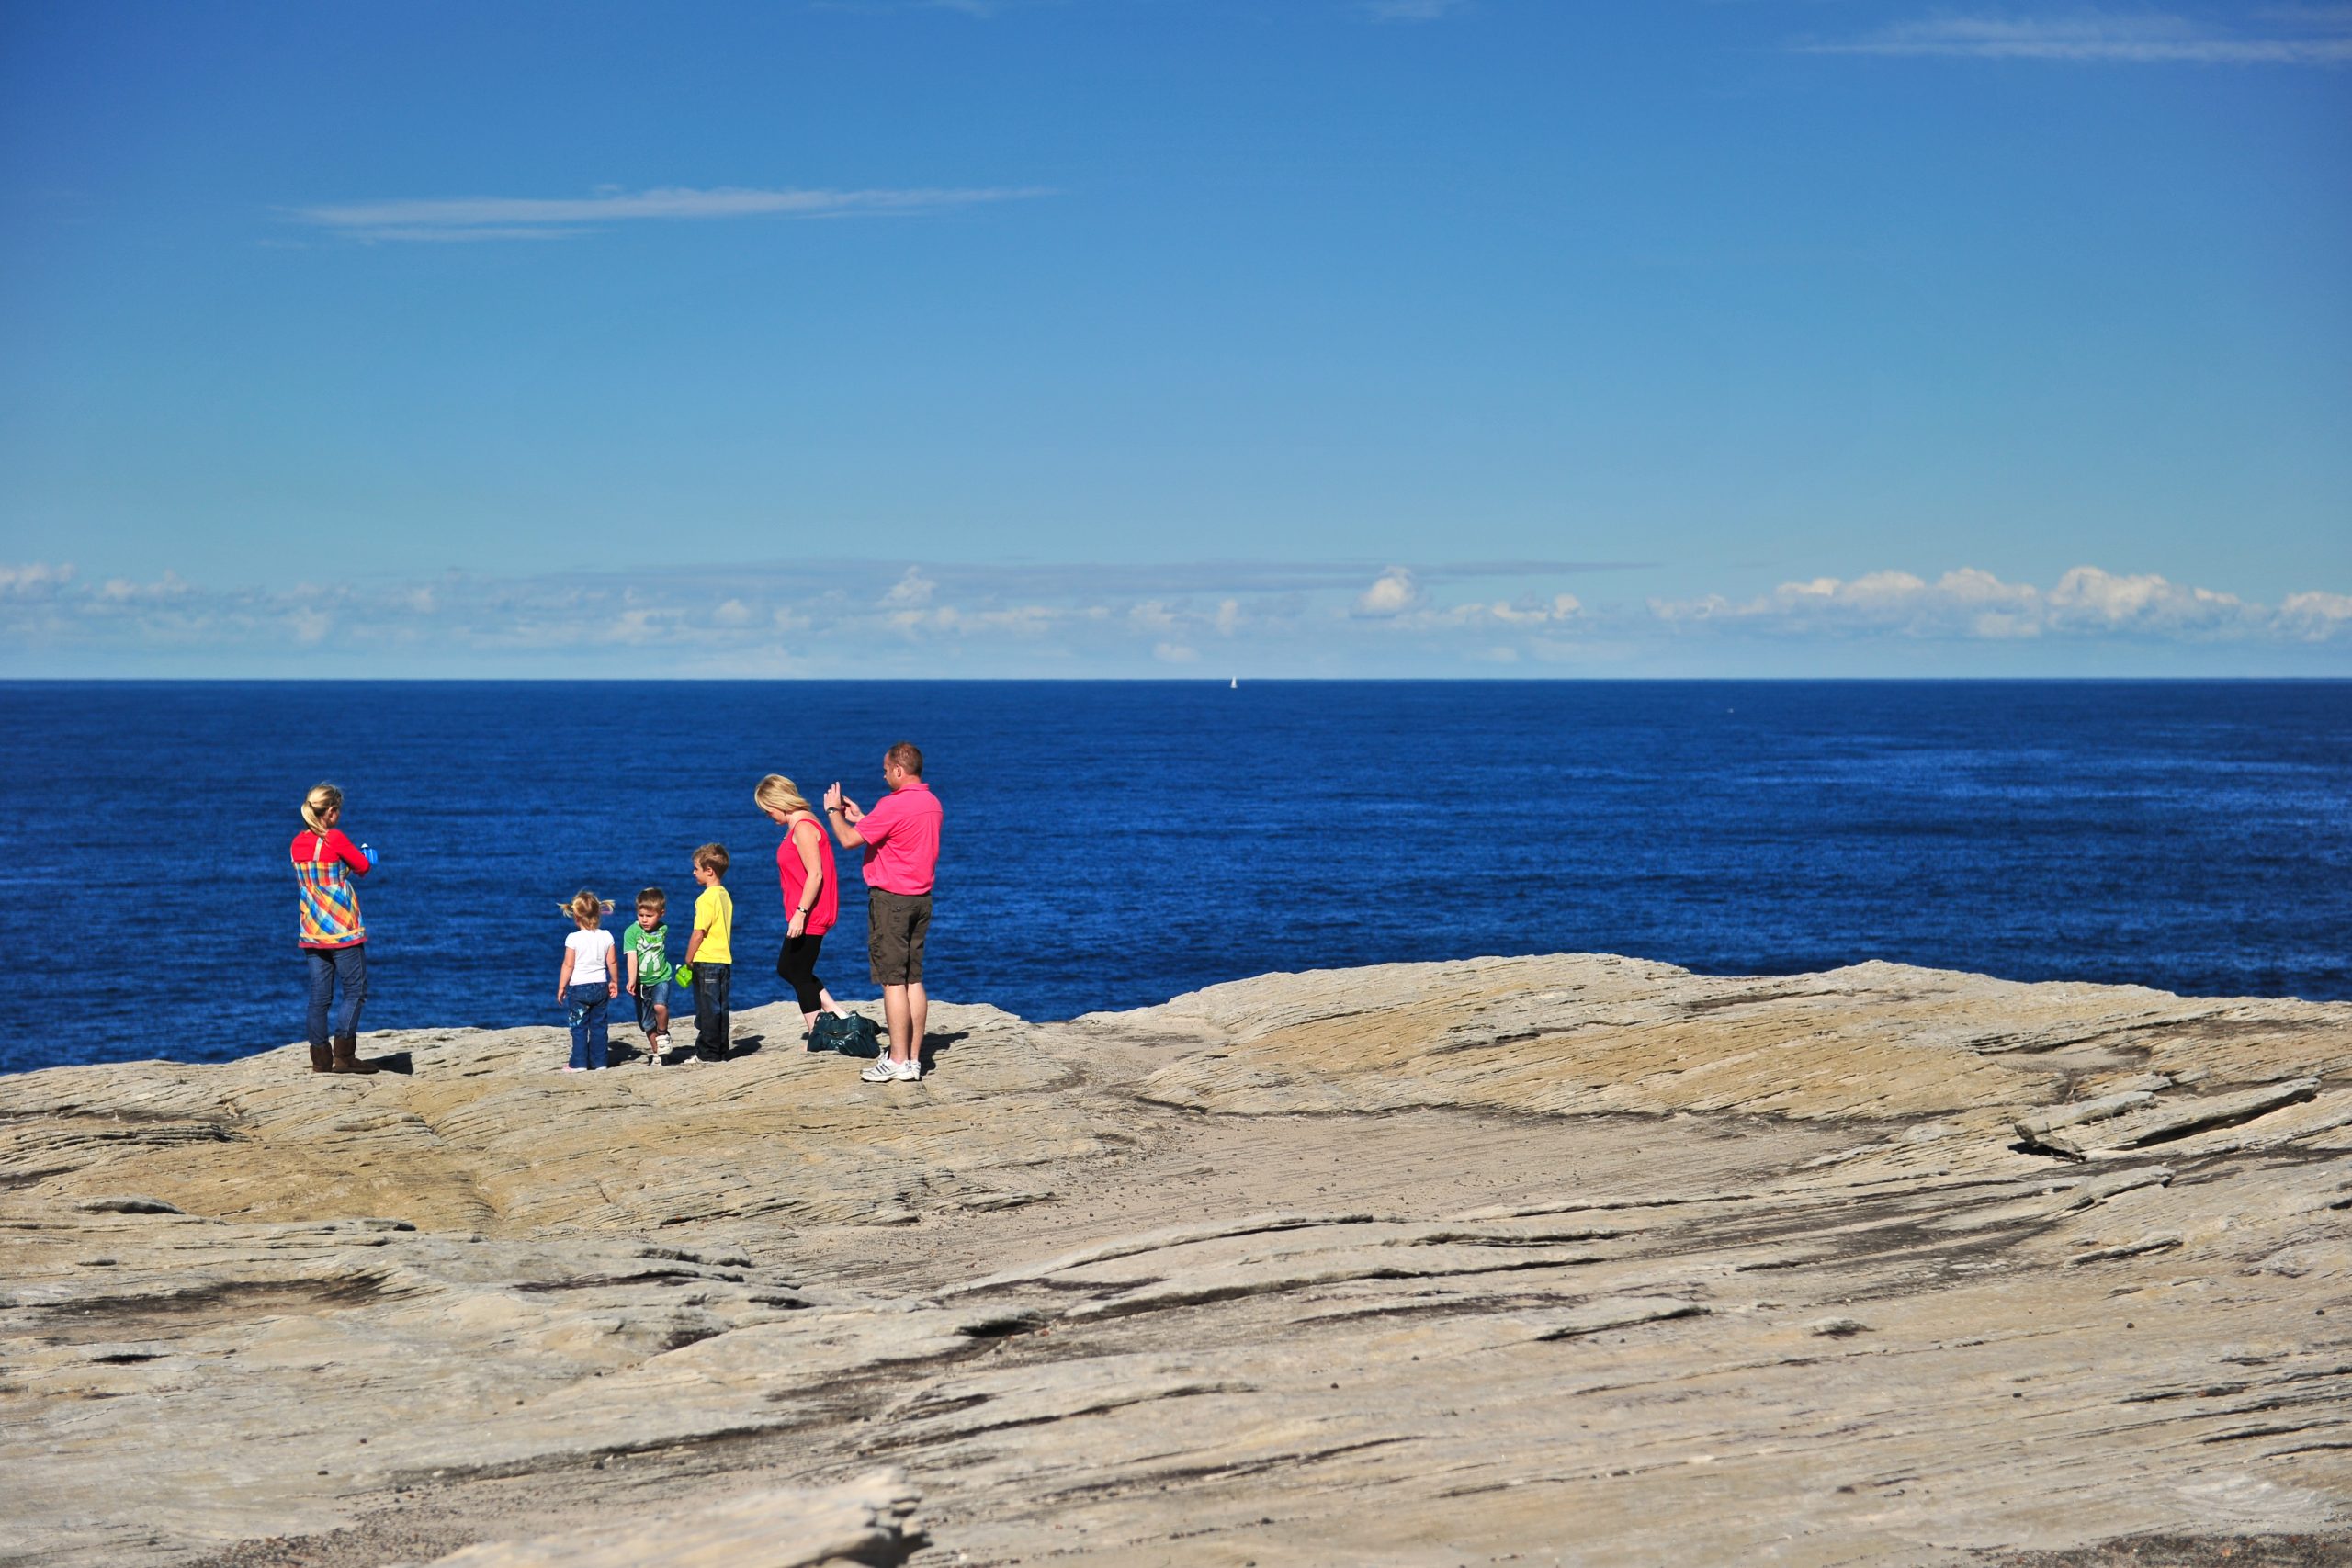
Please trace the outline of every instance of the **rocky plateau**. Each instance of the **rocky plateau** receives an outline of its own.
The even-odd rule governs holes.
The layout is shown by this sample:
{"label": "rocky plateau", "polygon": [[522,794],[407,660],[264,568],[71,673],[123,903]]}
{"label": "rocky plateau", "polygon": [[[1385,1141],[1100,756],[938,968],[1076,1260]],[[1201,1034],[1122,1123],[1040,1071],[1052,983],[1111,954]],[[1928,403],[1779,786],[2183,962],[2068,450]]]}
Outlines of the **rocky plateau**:
{"label": "rocky plateau", "polygon": [[804,1053],[788,1009],[741,1012],[733,1060],[567,1076],[560,1030],[423,1031],[363,1036],[377,1077],[313,1076],[295,1045],[214,1066],[148,1062],[0,1077],[0,1564],[100,1565],[1009,1564],[2004,1563],[2352,1563],[2352,1004],[2181,998],[2133,987],[2018,983],[1877,964],[1796,977],[1711,977],[1631,958],[1571,955],[1261,976],[1135,1011],[1038,1026],[986,1007],[935,1007],[926,1080],[867,1086],[850,1060]]}

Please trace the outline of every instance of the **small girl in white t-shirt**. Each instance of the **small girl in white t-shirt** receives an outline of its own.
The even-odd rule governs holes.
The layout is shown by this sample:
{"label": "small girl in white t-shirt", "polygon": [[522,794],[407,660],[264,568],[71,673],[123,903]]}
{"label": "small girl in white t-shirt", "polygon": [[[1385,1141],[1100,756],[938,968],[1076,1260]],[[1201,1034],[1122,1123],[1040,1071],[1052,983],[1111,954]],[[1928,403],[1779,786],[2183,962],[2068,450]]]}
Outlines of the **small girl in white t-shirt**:
{"label": "small girl in white t-shirt", "polygon": [[571,1062],[564,1071],[601,1069],[607,1066],[607,1009],[620,990],[613,935],[599,929],[602,916],[612,912],[615,905],[582,888],[563,908],[579,928],[567,937],[559,984],[559,999],[566,1006],[572,1043]]}

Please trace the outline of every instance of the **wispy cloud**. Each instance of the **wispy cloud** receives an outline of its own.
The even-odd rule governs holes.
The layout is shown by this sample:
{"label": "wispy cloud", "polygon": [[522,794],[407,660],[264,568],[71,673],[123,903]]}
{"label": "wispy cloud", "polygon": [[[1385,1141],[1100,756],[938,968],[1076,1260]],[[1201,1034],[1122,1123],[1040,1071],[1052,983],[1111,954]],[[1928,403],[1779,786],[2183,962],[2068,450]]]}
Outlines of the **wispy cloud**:
{"label": "wispy cloud", "polygon": [[1731,630],[1786,637],[1875,637],[1989,640],[2062,637],[2205,641],[2246,639],[2321,640],[2352,633],[2352,597],[2317,591],[2291,594],[2275,609],[2227,592],[2179,584],[2155,574],[2120,574],[2086,565],[2068,570],[2050,588],[2008,581],[1973,567],[1950,571],[1933,581],[1899,570],[1878,571],[1849,580],[1826,577],[1783,583],[1770,593],[1737,602],[1715,594],[1690,600],[1651,599],[1648,609],[1657,620],[1679,630]]}
{"label": "wispy cloud", "polygon": [[1357,10],[1373,20],[1387,22],[1427,22],[1464,14],[1472,8],[1473,0],[1360,0]]}
{"label": "wispy cloud", "polygon": [[499,578],[454,573],[421,580],[220,588],[194,585],[171,573],[86,584],[65,563],[0,564],[0,653],[22,669],[74,659],[181,660],[187,655],[284,661],[284,673],[395,662],[454,672],[597,672],[615,660],[648,655],[629,668],[672,672],[935,673],[979,664],[1085,674],[1198,661],[1205,647],[1244,660],[1286,649],[1342,673],[1348,638],[1373,637],[1392,660],[1430,637],[1559,627],[1577,612],[1572,594],[1524,592],[1531,581],[1614,568],[1610,562],[1464,561],[1379,568],[1348,562],[1136,564],[833,560]]}
{"label": "wispy cloud", "polygon": [[169,572],[87,581],[65,563],[0,564],[0,671],[15,674],[203,672],[750,675],[1136,674],[1175,666],[1347,675],[1566,663],[1601,667],[1657,656],[1746,669],[1763,641],[1792,650],[1894,642],[1985,647],[2103,643],[2157,648],[2310,648],[2333,663],[2352,653],[2352,593],[2305,588],[2271,605],[2154,575],[2076,567],[2045,588],[1965,568],[1931,579],[1898,570],[1787,582],[1763,594],[1588,604],[1536,572],[1482,570],[1545,563],[1195,563],[1181,566],[842,560],[495,578],[452,572],[430,579],[220,587],[191,583]]}
{"label": "wispy cloud", "polygon": [[575,236],[615,223],[763,218],[804,219],[917,214],[1051,195],[1042,187],[1008,187],[870,189],[672,187],[636,192],[607,188],[583,197],[506,197],[401,198],[311,205],[281,209],[291,221],[368,242],[435,242],[550,239]]}
{"label": "wispy cloud", "polygon": [[72,563],[54,565],[43,562],[31,562],[19,565],[0,563],[0,596],[30,598],[50,596],[64,590],[75,574]]}
{"label": "wispy cloud", "polygon": [[1039,4],[1057,4],[1060,0],[809,0],[811,10],[878,14],[929,11],[949,12],[985,21],[1012,10]]}
{"label": "wispy cloud", "polygon": [[919,566],[910,566],[897,581],[884,593],[881,604],[895,609],[928,604],[935,591],[935,584],[924,575]]}
{"label": "wispy cloud", "polygon": [[2188,17],[2173,14],[2086,11],[2057,17],[1945,16],[1896,24],[1851,39],[1802,41],[1792,46],[1798,52],[1894,57],[1928,57],[2068,62],[2330,65],[2352,62],[2352,14],[2332,6],[2284,8],[2253,14],[2267,25],[2258,32],[2221,30]]}

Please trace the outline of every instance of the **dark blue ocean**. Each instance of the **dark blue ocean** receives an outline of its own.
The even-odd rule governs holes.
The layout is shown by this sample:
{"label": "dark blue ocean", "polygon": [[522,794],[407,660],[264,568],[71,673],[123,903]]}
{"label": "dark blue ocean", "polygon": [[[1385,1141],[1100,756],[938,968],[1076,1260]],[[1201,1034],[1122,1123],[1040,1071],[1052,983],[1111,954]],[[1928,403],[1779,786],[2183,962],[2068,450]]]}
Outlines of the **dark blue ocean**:
{"label": "dark blue ocean", "polygon": [[[2352,682],[1184,682],[1151,683],[22,683],[0,685],[9,758],[0,776],[0,875],[10,983],[0,987],[0,1070],[151,1055],[216,1061],[299,1038],[303,998],[288,849],[304,789],[323,777],[346,789],[345,827],[385,857],[363,888],[372,969],[365,1028],[560,1021],[553,1000],[568,896],[584,885],[624,903],[645,883],[691,902],[690,849],[716,838],[735,854],[739,1007],[787,996],[771,967],[784,925],[772,862],[777,834],[750,796],[768,770],[872,804],[887,743],[917,740],[948,818],[928,974],[933,995],[1046,1019],[1148,1003],[1205,984],[1279,969],[1572,950],[1638,954],[1711,972],[1795,973],[1876,957],[2024,978],[2133,982],[2187,993],[2352,997]],[[866,998],[862,895],[850,855],[842,919],[820,972],[843,999]]]}

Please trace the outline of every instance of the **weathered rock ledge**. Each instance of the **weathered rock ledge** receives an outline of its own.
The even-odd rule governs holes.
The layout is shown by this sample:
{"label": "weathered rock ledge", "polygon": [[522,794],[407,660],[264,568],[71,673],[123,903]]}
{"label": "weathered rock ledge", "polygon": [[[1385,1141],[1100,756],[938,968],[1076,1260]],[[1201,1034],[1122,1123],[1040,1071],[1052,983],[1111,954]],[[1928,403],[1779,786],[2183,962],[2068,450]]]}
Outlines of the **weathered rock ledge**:
{"label": "weathered rock ledge", "polygon": [[[1787,978],[1717,978],[1623,958],[1568,956],[1261,977],[1138,1011],[1039,1027],[982,1007],[935,1010],[935,1072],[921,1086],[860,1084],[853,1062],[805,1055],[784,1010],[738,1015],[760,1047],[726,1064],[563,1076],[558,1030],[368,1035],[409,1072],[313,1077],[291,1046],[220,1067],[148,1063],[0,1077],[0,1563],[1037,1563],[1856,1562],[2352,1560],[2352,1005],[2183,998],[2137,988],[2019,984],[1880,964]],[[2127,1558],[2118,1541],[2156,1537],[2176,1555]]]}

